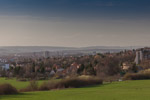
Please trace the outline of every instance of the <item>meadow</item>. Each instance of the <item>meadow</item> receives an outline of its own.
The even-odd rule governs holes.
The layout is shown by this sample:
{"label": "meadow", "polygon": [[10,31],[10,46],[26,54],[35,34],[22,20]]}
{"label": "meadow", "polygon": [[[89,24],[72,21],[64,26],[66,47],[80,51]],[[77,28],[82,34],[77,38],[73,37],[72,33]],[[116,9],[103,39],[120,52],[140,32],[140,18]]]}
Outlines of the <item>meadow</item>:
{"label": "meadow", "polygon": [[[16,95],[14,95],[0,96],[0,100],[149,100],[150,98],[150,80],[138,80],[134,81],[126,81],[118,82],[106,83],[102,85],[90,87],[80,88],[73,88],[61,90],[44,91],[34,92],[29,92],[23,93]],[[29,83],[25,82],[15,82],[15,80],[11,80],[13,82],[9,84],[11,84],[19,88],[26,86]],[[8,82],[10,80],[5,80]],[[41,83],[43,82],[41,81],[40,81]]]}
{"label": "meadow", "polygon": [[[8,79],[4,78],[0,78],[0,84],[7,83],[11,84],[13,86],[17,89],[21,89],[26,87],[31,83],[28,81],[17,81],[16,78]],[[38,82],[38,85],[40,85],[44,82],[49,81],[47,80],[41,80],[36,82]]]}

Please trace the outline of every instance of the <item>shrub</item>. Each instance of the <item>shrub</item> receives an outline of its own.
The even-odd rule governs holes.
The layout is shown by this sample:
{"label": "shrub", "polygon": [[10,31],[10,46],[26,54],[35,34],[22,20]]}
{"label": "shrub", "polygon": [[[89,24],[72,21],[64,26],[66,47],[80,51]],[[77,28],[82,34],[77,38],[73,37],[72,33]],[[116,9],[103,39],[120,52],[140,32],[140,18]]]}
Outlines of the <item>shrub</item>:
{"label": "shrub", "polygon": [[38,89],[38,83],[35,81],[30,81],[29,87],[28,85],[27,87],[20,90],[20,92],[24,92],[33,91],[37,91]]}
{"label": "shrub", "polygon": [[128,73],[122,78],[125,80],[139,80],[150,79],[150,73]]}
{"label": "shrub", "polygon": [[24,82],[28,80],[25,78],[20,78],[16,80],[20,81],[24,81]]}
{"label": "shrub", "polygon": [[45,83],[42,84],[39,88],[39,90],[44,91],[51,89],[49,88],[50,84],[45,82]]}
{"label": "shrub", "polygon": [[12,86],[9,84],[4,84],[0,85],[0,95],[4,95],[13,94],[17,94],[18,93],[17,89]]}
{"label": "shrub", "polygon": [[57,82],[50,82],[46,83],[46,82],[42,84],[39,88],[40,91],[44,91],[54,89],[58,88],[57,87],[57,85],[55,85],[59,83]]}
{"label": "shrub", "polygon": [[72,79],[65,79],[58,82],[53,82],[45,83],[40,86],[39,90],[47,90],[56,89],[71,88],[76,88],[88,86],[102,84],[102,80],[95,78],[91,79],[93,78],[88,79],[74,78]]}

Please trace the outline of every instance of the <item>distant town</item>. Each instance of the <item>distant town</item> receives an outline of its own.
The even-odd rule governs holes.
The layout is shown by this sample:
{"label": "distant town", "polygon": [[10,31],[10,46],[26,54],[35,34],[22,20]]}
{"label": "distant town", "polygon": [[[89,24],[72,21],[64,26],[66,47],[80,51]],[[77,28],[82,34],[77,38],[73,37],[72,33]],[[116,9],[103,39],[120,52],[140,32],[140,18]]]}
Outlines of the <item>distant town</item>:
{"label": "distant town", "polygon": [[16,53],[8,55],[2,55],[0,58],[0,76],[5,77],[16,77],[21,80],[22,79],[28,80],[35,79],[39,80],[39,79],[60,78],[70,77],[84,75],[98,76],[102,78],[111,76],[115,76],[114,80],[119,80],[121,77],[127,73],[133,73],[138,72],[142,70],[149,69],[150,61],[150,48],[146,47],[145,48],[131,49],[95,49],[77,50],[78,52],[71,53],[75,50],[52,51],[32,52],[26,53],[28,52],[22,53]]}

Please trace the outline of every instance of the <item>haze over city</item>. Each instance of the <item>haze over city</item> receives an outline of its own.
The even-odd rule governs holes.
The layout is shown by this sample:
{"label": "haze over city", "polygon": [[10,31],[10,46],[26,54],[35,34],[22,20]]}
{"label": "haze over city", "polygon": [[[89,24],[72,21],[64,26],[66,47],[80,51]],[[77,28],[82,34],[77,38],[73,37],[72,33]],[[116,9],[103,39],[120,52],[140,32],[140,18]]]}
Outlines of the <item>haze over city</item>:
{"label": "haze over city", "polygon": [[150,40],[150,32],[149,34],[150,28],[150,5],[149,7],[150,1],[148,0],[0,0],[0,46],[57,46],[74,47],[97,46],[149,46]]}

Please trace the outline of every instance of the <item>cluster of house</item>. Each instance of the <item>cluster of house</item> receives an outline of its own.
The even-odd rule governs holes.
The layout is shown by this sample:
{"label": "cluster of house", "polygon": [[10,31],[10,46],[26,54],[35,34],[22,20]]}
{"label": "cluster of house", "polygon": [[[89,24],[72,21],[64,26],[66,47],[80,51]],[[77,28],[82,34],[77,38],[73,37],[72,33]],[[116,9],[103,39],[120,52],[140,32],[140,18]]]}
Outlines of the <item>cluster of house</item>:
{"label": "cluster of house", "polygon": [[[134,62],[135,62],[138,68],[139,69],[143,69],[139,66],[137,65],[141,63],[141,61],[146,60],[150,60],[150,48],[146,47],[145,48],[141,48],[136,50],[135,52],[136,54]],[[123,67],[121,68],[125,71],[128,71],[131,67],[132,66],[131,62],[124,62],[121,67]]]}
{"label": "cluster of house", "polygon": [[[80,68],[81,65],[76,63],[76,62],[73,63],[70,65],[70,67],[68,67],[65,69],[58,65],[56,64],[53,66],[52,70],[50,71],[50,76],[54,76],[55,75],[55,76],[61,76],[62,77],[67,75],[74,75],[77,74],[77,71]],[[45,70],[47,71],[47,69],[49,69],[49,68],[47,68]],[[54,70],[55,69],[55,70]],[[49,70],[48,70],[49,71]]]}
{"label": "cluster of house", "polygon": [[[50,67],[51,66],[43,67],[45,68],[45,72],[49,74],[51,76],[64,76],[72,74],[75,74],[73,75],[77,74],[77,70],[80,68],[81,64],[79,64],[75,62],[73,63],[69,66],[66,68],[62,68],[62,66],[58,64],[54,64],[54,65]],[[147,59],[145,60],[150,60],[150,48],[140,48],[142,49],[138,49],[134,52],[136,52],[135,62],[137,65],[140,64],[141,61]],[[10,64],[6,61],[8,60],[2,59],[0,59],[0,68],[4,69],[2,70],[7,70],[11,67],[9,66],[14,67],[18,67],[16,66],[24,67],[24,66],[28,64],[25,62],[21,62],[17,61],[19,62],[14,61],[15,63],[15,65],[10,63]],[[126,62],[122,63],[122,67],[121,65],[122,70],[127,71],[130,69],[133,64],[130,62]],[[35,66],[35,72],[37,72],[40,68],[39,66]],[[111,53],[106,55],[109,55],[107,56],[113,57],[113,53],[111,54]],[[129,51],[129,56],[131,52],[132,54],[132,50],[130,53]],[[96,56],[94,57],[98,57],[100,56]],[[46,52],[45,55],[47,54]],[[36,62],[38,62],[37,60]]]}
{"label": "cluster of house", "polygon": [[[48,74],[50,76],[54,76],[63,77],[67,75],[73,75],[77,74],[77,70],[80,68],[81,64],[78,64],[75,62],[73,63],[68,67],[65,69],[66,68],[62,68],[62,66],[58,64],[54,64],[51,68],[50,66],[45,67],[45,74]],[[38,71],[40,68],[40,66],[35,66],[35,72],[39,72]]]}

